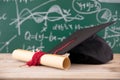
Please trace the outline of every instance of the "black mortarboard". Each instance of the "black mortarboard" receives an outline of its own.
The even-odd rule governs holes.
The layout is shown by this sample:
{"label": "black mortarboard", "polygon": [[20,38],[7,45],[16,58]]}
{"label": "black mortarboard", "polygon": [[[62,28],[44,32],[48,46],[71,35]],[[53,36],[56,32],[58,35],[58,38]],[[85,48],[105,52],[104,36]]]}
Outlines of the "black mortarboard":
{"label": "black mortarboard", "polygon": [[87,63],[94,64],[105,63],[109,61],[113,58],[113,54],[111,49],[105,41],[105,40],[96,35],[96,33],[102,29],[103,29],[108,26],[114,23],[116,21],[111,22],[107,23],[92,27],[88,28],[83,28],[85,29],[78,30],[71,35],[65,39],[63,41],[50,51],[49,52],[49,53],[64,54],[67,52],[70,53],[70,59],[72,63]]}

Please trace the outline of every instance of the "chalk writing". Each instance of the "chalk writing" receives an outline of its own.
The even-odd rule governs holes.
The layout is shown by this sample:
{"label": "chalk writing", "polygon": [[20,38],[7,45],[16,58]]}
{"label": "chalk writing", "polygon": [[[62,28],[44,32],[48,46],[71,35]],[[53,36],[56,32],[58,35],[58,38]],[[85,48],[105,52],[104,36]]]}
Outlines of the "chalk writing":
{"label": "chalk writing", "polygon": [[89,26],[85,25],[87,26],[82,26],[79,24],[74,24],[76,25],[70,24],[55,24],[52,29],[53,30],[65,31],[70,30],[77,30],[85,28],[87,28],[95,26],[96,25],[87,25]]}
{"label": "chalk writing", "polygon": [[106,39],[108,44],[109,44],[111,48],[120,47],[120,42],[119,44],[120,40],[120,30],[119,23],[120,17],[118,13],[118,11],[115,11],[114,13],[110,15],[111,20],[115,20],[119,21],[112,26],[105,29],[104,39]]}
{"label": "chalk writing", "polygon": [[[111,47],[111,48],[117,52],[120,52],[118,49],[120,46],[120,11],[119,7],[120,3],[115,3],[120,1],[116,0],[68,0],[70,1],[64,0],[15,0],[0,0],[0,52],[6,52],[13,51],[13,49],[17,48],[21,48],[29,50],[34,50],[37,48],[41,50],[45,51],[63,41],[66,37],[70,35],[75,31],[80,29],[92,27],[96,25],[112,21],[117,21],[115,20],[119,21],[113,25],[109,26],[109,27],[104,29],[100,34],[106,41]],[[15,45],[13,47],[12,43],[13,44]]]}
{"label": "chalk writing", "polygon": [[0,22],[2,20],[6,20],[7,18],[6,13],[5,13],[1,15],[0,13]]}
{"label": "chalk writing", "polygon": [[4,45],[0,47],[0,51],[2,51],[5,47],[6,49],[6,51],[9,52],[9,48],[8,47],[11,42],[18,36],[16,35],[15,35],[7,41],[5,42],[1,42],[0,44],[2,44]]}
{"label": "chalk writing", "polygon": [[47,26],[43,26],[40,32],[42,33],[47,31]]}
{"label": "chalk writing", "polygon": [[44,33],[41,34],[37,33],[33,34],[29,31],[26,31],[25,36],[24,35],[25,40],[29,41],[33,40],[42,42],[40,41],[43,41],[45,39],[49,40],[49,42],[55,41],[59,41],[57,40],[62,41],[63,41],[63,39],[67,38],[65,36],[59,37],[58,37],[52,34],[54,33],[50,32],[49,35],[45,35]]}
{"label": "chalk writing", "polygon": [[115,11],[113,15],[112,16],[112,20],[114,21],[118,21],[116,20],[120,21],[120,14],[119,16],[118,11]]}
{"label": "chalk writing", "polygon": [[[12,22],[9,24],[11,25],[15,23],[17,23],[16,27],[18,28],[18,35],[21,35],[21,31],[20,28],[22,23],[31,18],[34,18],[32,19],[38,23],[42,22],[41,17],[43,17],[40,15],[45,13],[43,12],[44,13],[39,12],[41,13],[37,12],[33,13],[31,12],[41,7],[42,6],[47,4],[55,0],[50,0],[32,9],[32,11],[30,11],[30,10],[26,8],[24,9],[20,12],[19,13],[19,9],[18,5],[17,0],[15,0],[16,8],[16,10],[17,18]],[[35,18],[34,15],[39,15],[37,16],[41,18],[39,20],[39,18]],[[23,17],[28,13],[31,14],[26,17]],[[25,12],[23,11],[27,11],[27,13],[23,15],[21,15]],[[46,17],[45,16],[45,18],[46,18]]]}
{"label": "chalk writing", "polygon": [[55,26],[53,26],[53,30],[65,31],[66,30],[75,30],[83,28],[81,27],[80,24],[73,25],[71,24],[55,24]]}
{"label": "chalk writing", "polygon": [[41,41],[39,44],[39,46],[33,45],[28,45],[24,44],[23,43],[22,48],[26,50],[31,50],[35,51],[37,49],[41,50],[42,52],[45,47]]}
{"label": "chalk writing", "polygon": [[[21,3],[23,2],[26,3],[31,2],[35,0],[17,0]],[[16,0],[3,0],[3,2],[14,2]]]}
{"label": "chalk writing", "polygon": [[[69,13],[70,11],[69,9],[68,11],[64,9],[62,10],[59,5],[55,5],[51,6],[47,12],[33,12],[30,10],[26,8],[24,9],[19,13],[19,10],[17,0],[16,2],[16,9],[17,13],[16,11],[17,15],[17,19],[16,19],[12,22],[9,24],[12,25],[13,23],[17,23],[18,32],[19,36],[21,33],[20,28],[21,24],[27,20],[32,18],[36,23],[40,23],[44,22],[44,25],[47,26],[47,21],[53,21],[51,22],[62,20],[60,19],[64,19],[65,22],[69,22],[75,20],[75,19],[78,20],[83,20],[84,19],[82,15],[81,17],[79,14],[74,17],[70,17],[71,14]],[[61,16],[54,16],[50,17],[49,14],[53,13],[52,14],[56,13],[60,15]],[[26,17],[22,16],[25,14],[22,14],[26,11],[31,15],[29,15]],[[40,8],[39,7],[38,5],[36,9]],[[47,2],[43,3],[45,4],[49,3]],[[49,1],[50,2],[53,0]],[[42,3],[41,5],[43,5]],[[37,16],[39,17],[36,17]]]}
{"label": "chalk writing", "polygon": [[[114,46],[119,46],[120,42],[119,44],[120,40],[120,27],[116,27],[114,24],[114,26],[106,28],[105,31],[104,39],[107,39],[107,41],[112,48],[116,47]],[[110,40],[109,41],[109,39],[110,39]],[[110,41],[111,40],[113,41]]]}
{"label": "chalk writing", "polygon": [[111,3],[120,3],[120,0],[99,0],[100,2]]}
{"label": "chalk writing", "polygon": [[107,42],[111,48],[120,47],[120,43],[118,42],[120,42],[120,38],[116,37],[112,37],[114,38],[111,38],[111,40],[107,40]]}
{"label": "chalk writing", "polygon": [[78,13],[83,14],[91,14],[96,12],[100,10],[101,9],[101,5],[98,1],[94,0],[73,0],[72,6],[74,10]]}
{"label": "chalk writing", "polygon": [[110,21],[111,19],[112,14],[110,10],[106,8],[101,9],[98,13],[97,12],[96,18],[99,23],[106,23]]}

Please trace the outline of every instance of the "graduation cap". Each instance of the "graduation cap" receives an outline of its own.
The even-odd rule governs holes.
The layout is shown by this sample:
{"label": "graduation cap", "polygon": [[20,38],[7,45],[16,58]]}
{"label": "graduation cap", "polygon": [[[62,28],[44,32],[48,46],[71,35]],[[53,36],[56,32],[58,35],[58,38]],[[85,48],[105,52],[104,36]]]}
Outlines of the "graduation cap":
{"label": "graduation cap", "polygon": [[112,21],[112,22],[105,23],[103,24],[88,28],[86,28],[79,30],[76,31],[71,35],[65,39],[59,44],[51,50],[50,49],[49,53],[61,54],[70,53],[70,56],[69,56],[72,63],[85,63],[96,64],[105,63],[113,59],[113,54],[111,49],[107,43],[106,44],[105,40],[100,37],[96,35],[97,32],[114,23],[116,21]]}

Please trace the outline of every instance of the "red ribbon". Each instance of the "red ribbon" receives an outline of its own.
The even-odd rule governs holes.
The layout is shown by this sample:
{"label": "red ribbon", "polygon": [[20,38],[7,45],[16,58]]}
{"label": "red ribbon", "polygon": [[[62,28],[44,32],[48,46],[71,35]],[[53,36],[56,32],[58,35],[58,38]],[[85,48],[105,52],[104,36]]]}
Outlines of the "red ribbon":
{"label": "red ribbon", "polygon": [[60,51],[74,42],[77,38],[75,38],[70,41],[66,43],[66,44],[54,51],[54,54],[56,54]]}
{"label": "red ribbon", "polygon": [[36,51],[31,60],[26,63],[28,66],[36,66],[40,64],[41,57],[45,54],[47,53],[41,51],[37,51],[37,53]]}
{"label": "red ribbon", "polygon": [[[28,61],[26,64],[29,66],[36,66],[40,64],[41,58],[44,54],[47,54],[44,52],[40,51],[36,51],[32,58],[32,60]],[[76,40],[76,38],[74,38],[74,39],[70,41],[55,51],[54,54],[55,54],[61,50],[68,46]]]}

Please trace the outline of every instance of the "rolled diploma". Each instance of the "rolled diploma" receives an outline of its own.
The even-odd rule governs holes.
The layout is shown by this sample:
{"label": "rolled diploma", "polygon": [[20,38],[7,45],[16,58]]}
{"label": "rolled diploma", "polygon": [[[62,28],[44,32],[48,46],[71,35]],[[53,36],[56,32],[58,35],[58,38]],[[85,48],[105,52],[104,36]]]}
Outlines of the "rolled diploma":
{"label": "rolled diploma", "polygon": [[[40,62],[42,66],[43,65],[53,67],[63,69],[68,69],[71,65],[71,63],[68,57],[68,56],[61,55],[51,54],[44,54],[41,58]],[[26,62],[31,60],[33,55],[34,55],[34,52],[20,49],[17,49],[13,51],[12,56],[13,58],[18,60]]]}

